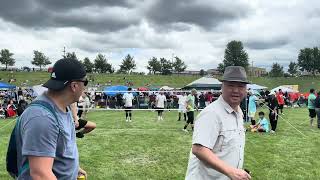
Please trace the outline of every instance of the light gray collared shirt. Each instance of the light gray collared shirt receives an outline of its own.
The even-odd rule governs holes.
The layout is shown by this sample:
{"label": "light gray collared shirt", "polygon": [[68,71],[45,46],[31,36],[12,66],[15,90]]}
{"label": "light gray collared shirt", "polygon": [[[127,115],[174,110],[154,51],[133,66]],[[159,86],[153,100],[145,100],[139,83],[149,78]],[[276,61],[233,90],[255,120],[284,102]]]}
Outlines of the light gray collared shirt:
{"label": "light gray collared shirt", "polygon": [[[229,104],[225,102],[222,96],[220,96],[217,101],[213,102],[200,113],[195,123],[195,127],[193,136],[193,140],[192,144],[198,144],[211,149],[213,153],[226,163],[231,166],[237,168],[242,168],[243,164],[244,155],[245,137],[245,133],[243,123],[243,114],[239,106],[237,113],[232,109]],[[220,180],[229,179],[228,177],[221,173],[213,169],[206,164],[202,162],[194,155],[190,152],[188,167],[186,176],[186,180],[206,180],[211,179]]]}

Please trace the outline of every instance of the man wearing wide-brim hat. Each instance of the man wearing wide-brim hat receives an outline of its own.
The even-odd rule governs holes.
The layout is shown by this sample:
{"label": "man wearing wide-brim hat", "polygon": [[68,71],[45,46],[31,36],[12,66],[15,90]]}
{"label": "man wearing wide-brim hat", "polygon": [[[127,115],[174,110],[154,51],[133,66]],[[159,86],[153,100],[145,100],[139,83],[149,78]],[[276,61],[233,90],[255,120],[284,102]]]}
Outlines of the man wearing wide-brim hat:
{"label": "man wearing wide-brim hat", "polygon": [[192,145],[192,149],[190,155],[186,177],[186,180],[202,180],[213,179],[218,180],[231,179],[236,180],[240,179],[244,180],[251,179],[250,175],[246,171],[242,170],[244,157],[245,133],[243,125],[243,114],[240,108],[240,103],[246,95],[246,86],[249,82],[244,68],[239,66],[230,66],[225,69],[222,81],[222,94],[219,98],[204,109],[199,115],[195,123]]}

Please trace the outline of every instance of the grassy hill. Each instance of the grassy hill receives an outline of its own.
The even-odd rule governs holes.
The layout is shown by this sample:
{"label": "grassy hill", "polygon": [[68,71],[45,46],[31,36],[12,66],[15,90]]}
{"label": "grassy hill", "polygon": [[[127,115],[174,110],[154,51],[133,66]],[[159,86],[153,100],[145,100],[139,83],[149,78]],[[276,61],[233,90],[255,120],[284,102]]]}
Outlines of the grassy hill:
{"label": "grassy hill", "polygon": [[268,87],[270,89],[274,88],[281,85],[299,85],[299,91],[302,92],[307,92],[311,89],[309,88],[315,88],[316,90],[320,90],[320,77],[291,77],[287,78],[283,77],[276,78],[266,77],[260,77],[258,78],[251,78],[251,81],[254,83]]}
{"label": "grassy hill", "polygon": [[[132,82],[134,87],[146,86],[148,83],[152,87],[158,87],[167,85],[167,86],[180,88],[201,77],[199,76],[182,76],[174,75],[170,76],[156,75],[134,75],[112,74],[89,74],[89,77],[93,77],[94,81],[89,83],[92,85],[98,84],[104,85],[112,79],[112,85],[124,85],[128,81]],[[280,85],[292,85],[294,84],[299,85],[300,92],[307,92],[310,88],[314,88],[320,90],[320,77],[299,77],[297,78],[293,77],[287,78],[283,77],[279,78],[260,77],[258,78],[249,78],[252,82],[257,84],[266,86],[270,89],[274,88]],[[28,86],[41,84],[45,82],[49,77],[49,73],[45,72],[14,72],[0,71],[0,79],[6,83],[11,78],[18,80],[12,84],[19,86]]]}

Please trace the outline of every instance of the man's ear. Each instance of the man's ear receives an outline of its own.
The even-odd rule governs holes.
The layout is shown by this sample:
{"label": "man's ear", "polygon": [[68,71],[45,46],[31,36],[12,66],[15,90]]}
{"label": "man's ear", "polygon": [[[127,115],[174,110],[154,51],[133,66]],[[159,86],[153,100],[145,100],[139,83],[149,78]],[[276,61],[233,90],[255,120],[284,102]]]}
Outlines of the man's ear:
{"label": "man's ear", "polygon": [[70,83],[70,87],[73,93],[74,92],[75,92],[78,85],[76,83],[72,82]]}

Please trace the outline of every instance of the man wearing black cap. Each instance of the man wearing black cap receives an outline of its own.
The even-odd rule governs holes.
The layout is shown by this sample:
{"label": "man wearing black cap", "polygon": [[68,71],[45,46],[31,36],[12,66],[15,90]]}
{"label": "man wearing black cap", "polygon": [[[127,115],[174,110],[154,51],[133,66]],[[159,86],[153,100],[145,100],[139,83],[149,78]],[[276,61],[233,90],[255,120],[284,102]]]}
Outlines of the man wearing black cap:
{"label": "man wearing black cap", "polygon": [[56,62],[53,68],[50,79],[43,86],[48,88],[48,91],[41,95],[36,100],[45,102],[51,106],[50,110],[40,106],[29,106],[20,117],[20,127],[17,136],[18,165],[19,169],[23,169],[19,174],[18,179],[44,179],[48,180],[55,179],[76,179],[79,173],[86,175],[86,172],[79,168],[79,158],[75,135],[75,126],[69,106],[78,100],[88,82],[86,78],[86,73],[84,67],[79,61],[72,59],[61,59]]}
{"label": "man wearing black cap", "polygon": [[232,179],[233,180],[247,180],[252,177],[244,170],[242,170],[244,157],[245,133],[243,123],[243,114],[239,106],[241,101],[246,95],[246,85],[248,82],[245,70],[243,67],[235,66],[230,66],[225,69],[222,81],[222,94],[219,98],[204,109],[199,115],[195,123],[195,127],[193,135],[192,148],[190,155],[187,173],[186,180],[205,180],[209,179],[222,180]]}

